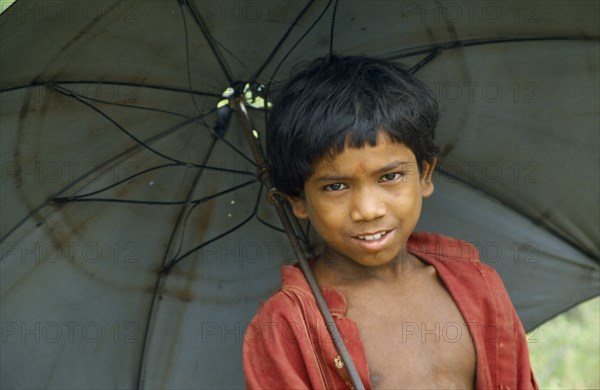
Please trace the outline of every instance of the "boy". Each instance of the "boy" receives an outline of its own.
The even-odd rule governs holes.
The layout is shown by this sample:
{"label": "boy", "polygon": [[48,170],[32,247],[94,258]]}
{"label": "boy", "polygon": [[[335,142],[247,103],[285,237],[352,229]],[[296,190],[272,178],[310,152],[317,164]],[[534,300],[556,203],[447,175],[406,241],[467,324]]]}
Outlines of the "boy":
{"label": "boy", "polygon": [[[433,141],[438,115],[436,102],[424,85],[394,64],[372,58],[332,56],[315,61],[287,82],[274,105],[269,124],[267,146],[275,187],[286,194],[296,217],[309,220],[326,244],[326,248],[312,265],[313,271],[360,376],[366,388],[408,388],[517,389],[537,387],[530,368],[524,332],[502,283],[495,271],[479,262],[475,248],[465,242],[430,233],[412,233],[420,216],[422,199],[433,193],[432,175],[438,151]],[[263,304],[248,328],[244,342],[244,368],[248,387],[265,389],[348,388],[351,384],[300,269],[294,265],[282,268],[282,288]]]}

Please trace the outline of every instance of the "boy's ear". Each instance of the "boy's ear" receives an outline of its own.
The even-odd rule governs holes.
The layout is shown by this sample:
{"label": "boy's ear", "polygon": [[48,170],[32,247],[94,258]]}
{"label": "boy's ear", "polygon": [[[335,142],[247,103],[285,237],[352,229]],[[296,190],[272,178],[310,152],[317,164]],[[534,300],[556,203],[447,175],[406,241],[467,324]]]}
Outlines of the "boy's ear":
{"label": "boy's ear", "polygon": [[300,219],[307,219],[308,215],[305,198],[301,197],[289,196],[288,194],[287,199],[291,206],[292,211],[295,216]]}
{"label": "boy's ear", "polygon": [[433,193],[434,189],[434,185],[432,179],[432,177],[437,161],[436,157],[430,162],[423,161],[422,166],[422,171],[420,177],[421,187],[422,191],[422,195],[424,198],[428,197]]}

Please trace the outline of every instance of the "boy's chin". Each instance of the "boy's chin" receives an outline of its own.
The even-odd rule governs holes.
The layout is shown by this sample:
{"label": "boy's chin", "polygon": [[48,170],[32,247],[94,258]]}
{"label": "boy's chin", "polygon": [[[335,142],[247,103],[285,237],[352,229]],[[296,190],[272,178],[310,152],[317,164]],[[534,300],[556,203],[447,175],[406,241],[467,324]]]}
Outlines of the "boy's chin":
{"label": "boy's chin", "polygon": [[369,269],[388,266],[403,260],[407,257],[402,255],[402,251],[398,252],[386,253],[385,252],[365,254],[355,253],[344,253],[336,251],[330,247],[328,247],[323,254],[325,258],[336,261],[336,263],[345,263],[351,266],[363,268],[371,268]]}

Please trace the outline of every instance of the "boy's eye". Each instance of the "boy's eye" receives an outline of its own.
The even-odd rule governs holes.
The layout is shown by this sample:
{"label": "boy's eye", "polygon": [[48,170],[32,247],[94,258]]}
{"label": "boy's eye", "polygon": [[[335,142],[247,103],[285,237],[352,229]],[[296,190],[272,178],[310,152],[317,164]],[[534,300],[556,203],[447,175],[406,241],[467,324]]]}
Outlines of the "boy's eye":
{"label": "boy's eye", "polygon": [[327,191],[331,191],[336,192],[334,191],[339,191],[345,188],[345,185],[340,183],[334,183],[332,184],[327,185],[323,188]]}
{"label": "boy's eye", "polygon": [[383,175],[380,179],[381,182],[386,182],[393,181],[399,179],[402,175],[402,174],[398,172],[393,172],[395,173],[390,173]]}

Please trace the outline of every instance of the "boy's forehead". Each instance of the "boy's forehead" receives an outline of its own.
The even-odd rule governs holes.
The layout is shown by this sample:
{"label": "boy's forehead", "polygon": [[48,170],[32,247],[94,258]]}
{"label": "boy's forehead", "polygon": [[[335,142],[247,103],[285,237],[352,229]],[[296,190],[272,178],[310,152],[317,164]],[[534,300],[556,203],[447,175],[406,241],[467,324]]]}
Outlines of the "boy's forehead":
{"label": "boy's forehead", "polygon": [[392,165],[400,163],[407,163],[412,164],[417,162],[413,152],[406,144],[392,140],[388,135],[383,138],[378,137],[376,145],[372,146],[368,144],[361,147],[353,147],[346,144],[342,150],[336,153],[332,150],[314,161],[312,165],[313,169],[312,178],[320,177],[333,176],[350,170],[358,174],[366,173],[370,170],[378,170],[384,168],[388,165]]}

